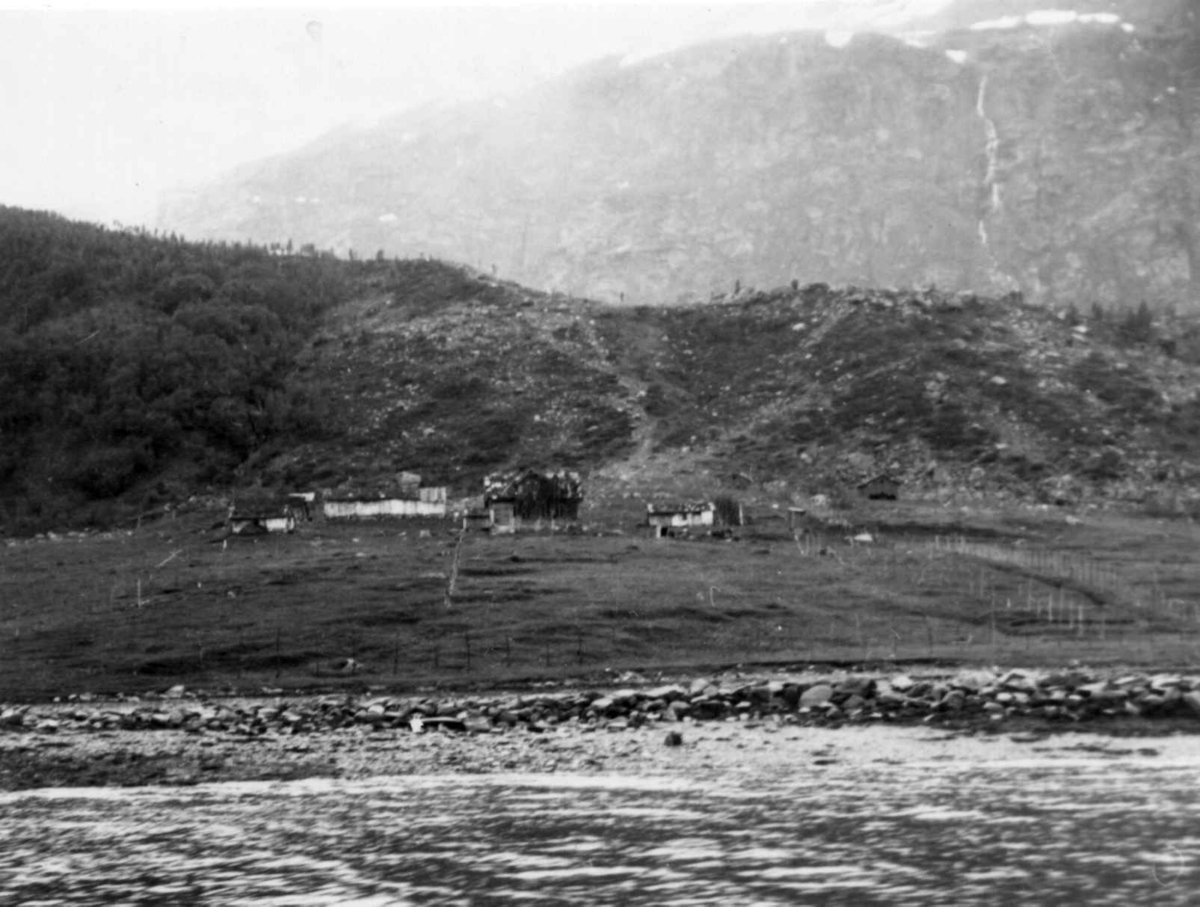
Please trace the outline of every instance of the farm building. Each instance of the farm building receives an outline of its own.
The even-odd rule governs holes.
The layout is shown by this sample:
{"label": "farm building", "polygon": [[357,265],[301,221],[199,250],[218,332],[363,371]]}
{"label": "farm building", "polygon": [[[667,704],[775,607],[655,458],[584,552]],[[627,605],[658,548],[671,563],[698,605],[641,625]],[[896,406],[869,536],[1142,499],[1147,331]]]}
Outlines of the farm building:
{"label": "farm building", "polygon": [[326,519],[356,519],[424,517],[446,517],[447,490],[444,486],[420,487],[420,478],[416,473],[401,473],[397,488],[387,491],[378,491],[373,493],[355,492],[324,496],[320,507]]}
{"label": "farm building", "polygon": [[513,531],[522,524],[542,520],[576,520],[583,497],[581,478],[577,473],[563,471],[548,473],[527,469],[516,473],[489,475],[484,482],[483,506],[491,513],[493,531]]}
{"label": "farm building", "polygon": [[462,528],[467,531],[485,531],[491,529],[492,523],[492,517],[490,511],[479,509],[472,509],[467,511],[463,515],[463,519]]}
{"label": "farm building", "polygon": [[226,522],[228,532],[232,535],[257,535],[282,532],[290,533],[295,531],[297,513],[303,513],[303,506],[290,495],[281,496],[262,489],[253,489],[238,494],[230,506]]}
{"label": "farm building", "polygon": [[420,496],[414,498],[381,496],[374,498],[362,496],[327,498],[321,503],[325,519],[353,519],[425,517],[444,517],[446,513],[445,488],[422,488]]}
{"label": "farm building", "polygon": [[498,534],[510,534],[515,532],[517,527],[517,519],[515,515],[515,505],[513,501],[507,500],[495,500],[490,503],[488,510],[491,531]]}
{"label": "farm building", "polygon": [[866,498],[874,500],[884,499],[889,500],[897,500],[902,483],[888,475],[878,475],[858,485],[859,493]]}
{"label": "farm building", "polygon": [[307,504],[302,495],[282,494],[260,488],[253,488],[238,492],[230,504],[226,524],[229,534],[246,536],[273,533],[290,533],[295,532],[297,521],[308,513]]}
{"label": "farm building", "polygon": [[662,538],[673,535],[680,531],[685,532],[693,528],[710,527],[714,524],[715,506],[707,501],[700,503],[654,504],[647,505],[647,517],[648,523],[655,537]]}
{"label": "farm building", "polygon": [[287,506],[297,520],[312,521],[316,496],[316,492],[303,492],[301,493],[291,493],[287,495]]}
{"label": "farm building", "polygon": [[279,515],[252,514],[243,512],[233,512],[228,519],[228,526],[230,534],[247,536],[281,532],[290,533],[295,531],[296,524],[295,517],[290,513]]}

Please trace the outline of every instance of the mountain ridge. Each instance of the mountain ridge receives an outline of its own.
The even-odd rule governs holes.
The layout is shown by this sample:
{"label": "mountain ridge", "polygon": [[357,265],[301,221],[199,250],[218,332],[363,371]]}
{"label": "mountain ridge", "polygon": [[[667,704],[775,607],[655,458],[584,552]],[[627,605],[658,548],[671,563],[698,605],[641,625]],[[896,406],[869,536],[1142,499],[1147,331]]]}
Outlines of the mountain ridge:
{"label": "mountain ridge", "polygon": [[[1097,23],[949,31],[912,42],[862,33],[840,48],[814,33],[725,38],[622,66],[616,57],[593,62],[528,93],[505,100],[424,108],[387,119],[376,128],[347,130],[163,206],[162,224],[192,236],[307,242],[348,255],[427,256],[463,261],[528,285],[615,302],[651,304],[706,300],[743,284],[769,287],[791,281],[998,292],[1020,289],[1029,299],[1050,304],[1193,305],[1200,299],[1200,242],[1193,227],[1200,154],[1189,138],[1200,124],[1200,72],[1190,63],[1200,47],[1200,23],[1187,5],[1161,4],[1157,20],[1176,24],[1175,31]],[[1142,11],[1143,4],[1094,4],[1090,7]]]}

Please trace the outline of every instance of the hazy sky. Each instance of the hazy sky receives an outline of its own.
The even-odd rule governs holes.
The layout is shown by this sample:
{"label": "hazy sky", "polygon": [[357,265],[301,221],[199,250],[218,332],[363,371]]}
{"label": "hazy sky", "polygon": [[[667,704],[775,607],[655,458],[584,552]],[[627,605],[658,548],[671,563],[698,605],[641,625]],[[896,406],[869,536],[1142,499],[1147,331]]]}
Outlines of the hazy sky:
{"label": "hazy sky", "polygon": [[511,92],[596,57],[612,54],[645,54],[717,36],[807,27],[850,30],[945,5],[948,0],[795,0],[766,4],[724,0],[708,3],[521,3],[483,2],[462,5],[409,3],[354,9],[343,6],[310,9],[260,2],[253,9],[176,4],[169,7],[113,9],[93,2],[16,4],[0,0],[0,204],[52,210],[105,224],[150,222],[160,194],[171,186],[205,180],[239,163],[295,148],[344,121],[363,121],[425,101]]}

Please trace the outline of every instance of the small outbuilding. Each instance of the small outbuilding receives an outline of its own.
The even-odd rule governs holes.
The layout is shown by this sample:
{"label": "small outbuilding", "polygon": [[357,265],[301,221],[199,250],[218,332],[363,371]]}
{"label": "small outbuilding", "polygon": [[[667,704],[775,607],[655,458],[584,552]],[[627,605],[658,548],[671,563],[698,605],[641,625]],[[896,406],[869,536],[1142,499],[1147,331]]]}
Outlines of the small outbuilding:
{"label": "small outbuilding", "polygon": [[893,477],[886,475],[878,475],[858,485],[858,491],[864,497],[874,500],[896,500],[900,493],[901,483]]}
{"label": "small outbuilding", "polygon": [[234,512],[228,519],[229,534],[245,536],[260,535],[272,533],[294,533],[296,526],[295,518],[292,514],[276,515],[253,514]]}
{"label": "small outbuilding", "polygon": [[647,504],[647,521],[655,538],[663,538],[687,532],[694,528],[712,527],[714,523],[715,505],[710,502],[693,503]]}
{"label": "small outbuilding", "polygon": [[231,503],[226,520],[226,527],[230,535],[249,536],[273,533],[292,533],[296,530],[297,515],[305,512],[301,502],[292,495],[282,495],[263,489],[251,489],[239,493]]}

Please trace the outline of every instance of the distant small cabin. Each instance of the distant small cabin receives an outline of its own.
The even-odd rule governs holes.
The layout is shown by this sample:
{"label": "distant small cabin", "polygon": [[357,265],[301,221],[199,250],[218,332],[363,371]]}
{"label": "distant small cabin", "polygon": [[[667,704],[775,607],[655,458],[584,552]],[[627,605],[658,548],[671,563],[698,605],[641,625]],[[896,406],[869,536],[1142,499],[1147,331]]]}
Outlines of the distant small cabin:
{"label": "distant small cabin", "polygon": [[230,534],[243,536],[260,535],[271,533],[294,533],[296,526],[295,518],[290,512],[282,515],[268,515],[235,512],[228,517],[228,526]]}
{"label": "distant small cabin", "polygon": [[685,532],[693,528],[710,527],[714,525],[715,505],[709,502],[700,503],[656,504],[647,504],[647,521],[655,537],[662,538],[672,536],[678,531]]}
{"label": "distant small cabin", "polygon": [[486,531],[491,529],[492,523],[491,513],[489,511],[480,509],[467,510],[463,515],[463,519],[462,528],[467,531]]}
{"label": "distant small cabin", "polygon": [[282,495],[262,489],[250,489],[238,493],[228,509],[226,525],[230,535],[250,536],[271,533],[291,533],[295,531],[298,516],[302,517],[306,512],[306,503],[297,495]]}
{"label": "distant small cabin", "polygon": [[315,492],[299,492],[287,494],[286,507],[296,519],[302,519],[310,522],[313,518],[313,512],[316,496]]}
{"label": "distant small cabin", "polygon": [[861,483],[858,487],[859,493],[864,497],[874,500],[897,500],[902,484],[897,480],[887,475],[880,475]]}
{"label": "distant small cabin", "polygon": [[515,503],[510,500],[495,500],[490,502],[488,510],[491,532],[499,534],[510,534],[515,532],[517,527],[517,519],[515,513]]}

